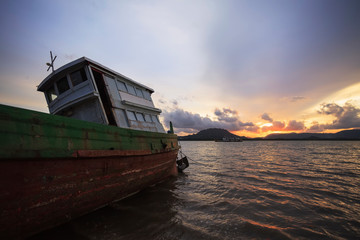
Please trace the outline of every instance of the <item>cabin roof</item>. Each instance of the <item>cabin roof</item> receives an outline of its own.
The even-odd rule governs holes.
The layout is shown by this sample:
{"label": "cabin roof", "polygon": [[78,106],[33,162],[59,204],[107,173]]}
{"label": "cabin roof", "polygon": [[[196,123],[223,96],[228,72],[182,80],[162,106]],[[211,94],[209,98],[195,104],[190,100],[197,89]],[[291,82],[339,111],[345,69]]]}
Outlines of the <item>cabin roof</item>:
{"label": "cabin roof", "polygon": [[57,77],[59,75],[66,71],[68,69],[74,66],[83,64],[88,63],[89,63],[105,71],[106,72],[122,78],[127,80],[134,84],[144,88],[148,90],[153,94],[154,90],[138,82],[134,81],[134,80],[111,69],[95,61],[84,56],[67,64],[66,64],[61,67],[57,69],[45,78],[39,85],[37,89],[39,91],[45,92],[49,85],[53,84],[54,81],[58,80]]}

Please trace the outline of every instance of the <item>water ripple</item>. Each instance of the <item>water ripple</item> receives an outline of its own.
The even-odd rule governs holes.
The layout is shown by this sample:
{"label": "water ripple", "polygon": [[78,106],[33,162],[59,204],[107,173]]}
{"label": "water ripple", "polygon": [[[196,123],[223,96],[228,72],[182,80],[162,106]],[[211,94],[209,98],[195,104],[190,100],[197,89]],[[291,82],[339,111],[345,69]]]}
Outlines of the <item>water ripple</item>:
{"label": "water ripple", "polygon": [[50,237],[58,236],[62,239],[81,236],[85,239],[153,239],[164,240],[177,239],[181,240],[192,239],[358,239],[360,235],[360,142],[322,141],[273,141],[251,142],[236,143],[198,142],[182,142],[183,152],[196,161],[190,161],[190,167],[178,177],[150,188],[130,198],[71,222],[66,231],[60,230]]}

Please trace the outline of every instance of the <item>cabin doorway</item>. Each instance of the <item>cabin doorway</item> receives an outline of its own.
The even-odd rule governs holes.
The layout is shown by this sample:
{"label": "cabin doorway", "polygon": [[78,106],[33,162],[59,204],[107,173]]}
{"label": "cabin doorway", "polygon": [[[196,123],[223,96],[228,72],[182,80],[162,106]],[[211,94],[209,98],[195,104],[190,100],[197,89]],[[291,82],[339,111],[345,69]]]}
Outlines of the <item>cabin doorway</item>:
{"label": "cabin doorway", "polygon": [[105,83],[103,76],[103,73],[93,68],[91,68],[100,96],[107,118],[109,123],[109,125],[117,126],[114,115],[112,111],[112,106],[110,98],[106,88]]}

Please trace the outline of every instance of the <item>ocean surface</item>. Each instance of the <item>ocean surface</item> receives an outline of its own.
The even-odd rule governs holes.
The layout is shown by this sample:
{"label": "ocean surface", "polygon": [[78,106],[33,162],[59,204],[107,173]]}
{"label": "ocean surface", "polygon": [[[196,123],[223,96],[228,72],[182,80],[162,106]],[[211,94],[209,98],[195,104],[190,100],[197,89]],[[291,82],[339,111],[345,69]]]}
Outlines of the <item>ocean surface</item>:
{"label": "ocean surface", "polygon": [[131,197],[33,237],[32,239],[155,239],[163,240],[172,239],[342,239],[360,239],[360,141],[246,141],[233,143],[215,142],[181,142],[182,150],[190,159],[190,166],[183,174],[151,187]]}

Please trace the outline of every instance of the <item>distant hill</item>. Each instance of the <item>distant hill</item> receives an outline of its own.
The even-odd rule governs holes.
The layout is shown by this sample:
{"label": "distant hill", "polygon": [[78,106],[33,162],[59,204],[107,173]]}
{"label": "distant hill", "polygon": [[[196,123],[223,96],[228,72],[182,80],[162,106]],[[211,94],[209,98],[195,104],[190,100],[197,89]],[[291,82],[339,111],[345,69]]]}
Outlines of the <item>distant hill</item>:
{"label": "distant hill", "polygon": [[277,134],[271,134],[263,138],[249,138],[233,134],[228,131],[224,129],[214,128],[209,128],[211,129],[206,129],[194,134],[186,136],[179,136],[178,139],[184,141],[206,141],[221,140],[224,138],[228,138],[228,139],[240,137],[243,140],[360,140],[360,129],[351,130],[347,130],[341,131],[337,133],[299,133]]}
{"label": "distant hill", "polygon": [[221,140],[224,138],[240,138],[244,139],[246,137],[241,137],[237,135],[233,134],[228,131],[224,129],[215,128],[211,128],[209,129],[203,130],[195,134],[186,136],[182,136],[178,137],[179,140],[188,141],[202,141],[217,140]]}
{"label": "distant hill", "polygon": [[268,140],[360,140],[360,129],[356,129],[354,130],[347,130],[341,131],[337,133],[303,133],[275,134],[270,134],[263,139]]}

